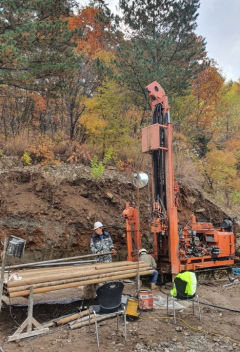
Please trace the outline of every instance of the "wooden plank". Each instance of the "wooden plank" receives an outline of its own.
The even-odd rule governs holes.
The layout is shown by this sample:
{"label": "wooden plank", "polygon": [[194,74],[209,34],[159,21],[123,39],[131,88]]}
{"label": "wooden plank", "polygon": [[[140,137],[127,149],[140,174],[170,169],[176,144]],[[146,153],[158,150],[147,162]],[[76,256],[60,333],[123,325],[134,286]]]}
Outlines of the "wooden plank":
{"label": "wooden plank", "polygon": [[49,328],[43,328],[39,330],[32,330],[34,331],[18,334],[14,333],[14,334],[8,337],[8,342],[9,342],[22,339],[25,338],[35,336],[49,332]]}
{"label": "wooden plank", "polygon": [[117,266],[118,267],[122,267],[123,266],[128,267],[128,265],[132,266],[130,267],[135,267],[136,263],[128,264],[129,265],[122,264],[118,264],[108,263],[113,265],[106,267],[101,267],[96,269],[94,266],[91,269],[87,270],[79,270],[75,268],[73,272],[73,270],[64,271],[63,273],[59,268],[57,274],[53,274],[49,273],[49,275],[40,275],[32,274],[35,276],[20,280],[10,281],[7,284],[9,288],[12,287],[28,285],[36,284],[40,282],[49,282],[49,281],[65,279],[71,278],[78,277],[79,273],[83,273],[86,275],[85,276],[93,274],[98,270],[98,274],[103,273],[110,271],[115,271]]}
{"label": "wooden plank", "polygon": [[[80,282],[74,282],[66,284],[43,287],[34,289],[34,293],[41,293],[51,291],[59,290],[72,287],[83,286],[97,283],[101,283],[107,281],[117,280],[127,278],[134,277],[136,276],[136,272],[135,272],[127,274],[119,275],[108,276],[104,278],[88,280],[78,281]],[[26,290],[22,291],[9,293],[10,297],[18,297],[25,296],[29,295],[29,290]],[[148,270],[144,271],[140,271],[140,275],[144,276],[145,275],[150,275],[155,271],[153,270]]]}
{"label": "wooden plank", "polygon": [[[119,268],[115,268],[114,270],[110,269],[105,273],[103,274],[99,271],[94,273],[96,275],[88,275],[88,272],[79,274],[76,278],[72,278],[63,280],[52,281],[41,283],[43,282],[40,282],[36,284],[27,285],[23,286],[10,287],[8,288],[8,292],[14,292],[26,290],[33,286],[35,288],[42,287],[46,287],[60,284],[64,284],[66,283],[79,281],[79,279],[84,280],[96,278],[104,277],[103,275],[109,275],[113,272],[117,274],[126,272],[127,273],[133,270],[136,271],[137,267],[137,266],[129,266],[125,267],[123,266]],[[139,267],[141,270],[150,268],[147,264],[141,263]],[[83,276],[80,275],[83,274]],[[105,269],[104,272],[106,271]]]}
{"label": "wooden plank", "polygon": [[57,326],[58,325],[62,325],[77,319],[82,317],[87,316],[89,315],[89,311],[88,309],[85,311],[81,312],[67,316],[68,317],[64,317],[56,321]]}
{"label": "wooden plank", "polygon": [[[96,317],[97,322],[112,318],[118,315],[116,314],[118,313],[111,313],[101,316],[97,315],[97,319]],[[74,329],[89,325],[89,321],[87,319],[86,321],[80,322],[76,322],[75,324],[71,324],[70,327],[72,329]],[[94,324],[95,323],[95,319],[93,318],[91,319],[90,320],[90,324]]]}
{"label": "wooden plank", "polygon": [[48,268],[36,268],[20,270],[13,271],[12,273],[19,274],[19,276],[23,277],[23,278],[27,276],[34,276],[35,274],[39,274],[41,273],[46,274],[56,272],[58,274],[59,270],[64,271],[79,270],[84,271],[87,269],[91,268],[96,270],[105,268],[111,266],[111,267],[125,265],[123,266],[135,264],[134,263],[136,262],[126,261],[119,261],[117,262],[92,264],[81,266],[72,265],[72,266]]}
{"label": "wooden plank", "polygon": [[[8,337],[8,341],[12,341],[21,339],[41,334],[49,331],[49,328],[43,328],[40,323],[37,322],[33,317],[33,287],[30,288],[30,293],[28,303],[28,316],[25,320],[16,331],[14,334]],[[23,333],[22,331],[26,328],[27,328],[27,332]],[[36,328],[37,329],[33,330],[32,331],[33,324]]]}
{"label": "wooden plank", "polygon": [[18,335],[27,327],[28,323],[28,318],[26,319],[25,320],[19,327],[14,334],[15,336],[15,334]]}
{"label": "wooden plank", "polygon": [[[76,324],[77,323],[82,322],[89,321],[89,316],[83,316],[85,317],[81,317],[77,319],[76,319],[73,321],[69,322],[69,326],[71,327],[71,326]],[[94,318],[94,314],[92,314],[94,313],[90,314],[90,320]]]}

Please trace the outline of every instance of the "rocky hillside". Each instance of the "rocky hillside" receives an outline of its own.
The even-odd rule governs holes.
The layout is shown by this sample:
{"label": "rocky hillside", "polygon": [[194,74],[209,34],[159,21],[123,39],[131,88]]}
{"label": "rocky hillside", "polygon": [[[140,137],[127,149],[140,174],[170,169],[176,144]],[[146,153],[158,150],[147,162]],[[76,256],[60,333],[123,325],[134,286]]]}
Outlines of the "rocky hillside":
{"label": "rocky hillside", "polygon": [[[106,170],[103,177],[97,180],[92,177],[90,168],[82,165],[67,165],[39,167],[35,166],[26,167],[14,166],[9,161],[3,165],[0,171],[0,232],[1,242],[6,235],[14,235],[27,239],[25,261],[32,260],[45,260],[55,257],[61,257],[89,253],[89,245],[93,224],[97,220],[101,220],[111,233],[118,250],[119,259],[124,259],[126,252],[126,244],[124,236],[125,228],[125,222],[121,215],[127,200],[133,205],[136,200],[136,190],[131,182],[131,177],[112,168]],[[230,216],[212,202],[203,196],[199,190],[194,190],[182,185],[179,198],[179,221],[182,225],[186,223],[194,211],[199,221],[210,221],[217,225],[225,218]],[[149,241],[150,218],[149,187],[140,190],[140,203],[142,234],[144,242]],[[235,218],[235,232],[239,232],[239,227]]]}

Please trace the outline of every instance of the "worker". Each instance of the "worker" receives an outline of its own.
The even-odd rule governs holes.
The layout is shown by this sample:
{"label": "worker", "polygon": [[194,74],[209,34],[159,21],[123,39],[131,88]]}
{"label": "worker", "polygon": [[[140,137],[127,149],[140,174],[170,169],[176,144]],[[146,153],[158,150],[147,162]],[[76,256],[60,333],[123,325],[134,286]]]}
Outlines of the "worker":
{"label": "worker", "polygon": [[141,261],[145,262],[145,263],[150,265],[153,269],[155,269],[153,274],[149,276],[151,280],[151,289],[156,289],[157,287],[156,282],[157,284],[158,276],[158,272],[156,269],[157,266],[155,261],[153,257],[149,254],[148,254],[146,249],[143,248],[139,250],[139,261]]}
{"label": "worker", "polygon": [[174,280],[174,286],[172,290],[171,289],[170,294],[174,297],[181,299],[193,298],[195,295],[197,287],[197,282],[196,275],[194,272],[188,271],[184,271],[178,274],[177,274]]}
{"label": "worker", "polygon": [[[111,252],[112,254],[116,254],[117,252],[114,248],[113,242],[109,232],[103,229],[103,224],[99,221],[98,221],[94,223],[94,231],[95,231],[91,238],[90,247],[93,254],[107,252]],[[112,255],[110,254],[106,254],[108,255],[100,256],[98,257],[98,261],[101,263],[108,262],[112,262]]]}

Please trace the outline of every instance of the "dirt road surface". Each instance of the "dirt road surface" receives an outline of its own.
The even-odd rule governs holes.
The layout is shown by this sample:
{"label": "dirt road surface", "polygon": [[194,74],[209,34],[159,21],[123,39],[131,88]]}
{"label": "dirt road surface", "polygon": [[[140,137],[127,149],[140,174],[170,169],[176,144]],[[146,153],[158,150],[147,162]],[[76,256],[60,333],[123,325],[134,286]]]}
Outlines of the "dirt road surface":
{"label": "dirt road surface", "polygon": [[[211,351],[217,352],[234,351],[240,351],[240,314],[207,306],[201,305],[202,319],[200,323],[197,314],[197,308],[194,316],[189,301],[187,307],[177,313],[177,325],[174,324],[172,316],[167,316],[165,307],[159,307],[147,312],[141,312],[139,320],[127,322],[127,342],[124,341],[122,320],[119,325],[119,331],[116,331],[116,318],[99,323],[100,352],[128,351],[145,352],[156,352],[160,351],[169,352],[175,352],[182,351],[186,352]],[[7,352],[37,352],[43,351],[56,352],[65,351],[72,352],[97,351],[96,340],[93,325],[90,334],[87,327],[71,330],[68,325],[50,328],[50,332],[46,335],[8,343],[7,337],[15,332],[19,324],[26,318],[27,308],[14,308],[5,307],[0,318],[0,334],[2,351]],[[240,310],[240,284],[224,287],[229,281],[221,280],[199,284],[198,289],[200,301],[233,309]],[[51,319],[70,313],[75,313],[82,302],[78,301],[70,304],[60,305],[34,305],[34,317],[40,322],[45,322]],[[160,295],[164,301],[170,288],[169,284],[153,292],[155,296]],[[133,295],[135,291],[135,283],[125,283],[124,293]],[[84,305],[92,304],[94,301],[84,301]]]}

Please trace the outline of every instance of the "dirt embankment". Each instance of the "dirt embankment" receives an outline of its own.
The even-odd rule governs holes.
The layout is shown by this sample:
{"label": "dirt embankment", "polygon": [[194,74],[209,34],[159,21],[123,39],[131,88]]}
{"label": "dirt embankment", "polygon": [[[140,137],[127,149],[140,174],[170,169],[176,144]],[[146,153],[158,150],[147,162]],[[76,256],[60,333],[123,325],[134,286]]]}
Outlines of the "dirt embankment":
{"label": "dirt embankment", "polygon": [[[90,168],[82,165],[59,165],[61,166],[29,167],[16,167],[0,169],[0,237],[1,241],[6,235],[15,235],[27,239],[27,243],[25,255],[25,260],[45,260],[55,257],[60,257],[89,253],[89,244],[92,231],[93,223],[98,220],[102,221],[106,227],[111,233],[119,254],[119,259],[124,259],[126,251],[125,239],[123,235],[125,231],[125,222],[121,215],[127,201],[134,205],[136,201],[136,190],[131,182],[131,177],[119,172],[114,168],[106,170],[103,177],[97,180],[92,177]],[[198,221],[210,221],[217,225],[228,215],[209,200],[203,197],[200,191],[190,189],[185,186],[181,186],[178,211],[180,224],[183,225],[188,222],[193,212],[197,215]],[[146,243],[149,239],[150,217],[150,191],[147,187],[140,190],[140,207],[143,238]]]}

